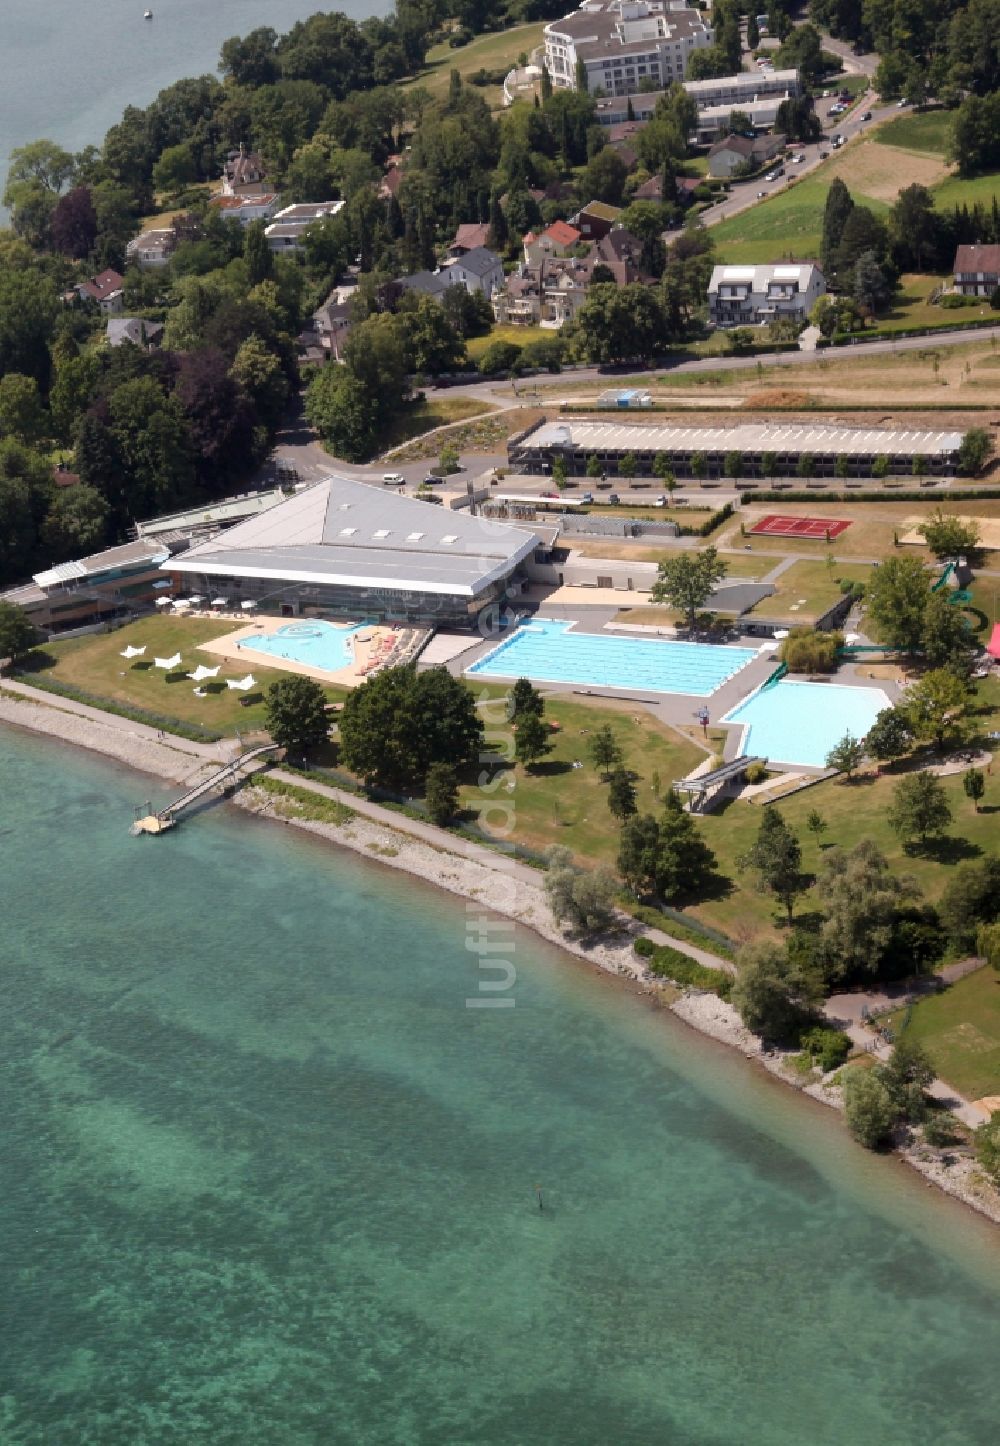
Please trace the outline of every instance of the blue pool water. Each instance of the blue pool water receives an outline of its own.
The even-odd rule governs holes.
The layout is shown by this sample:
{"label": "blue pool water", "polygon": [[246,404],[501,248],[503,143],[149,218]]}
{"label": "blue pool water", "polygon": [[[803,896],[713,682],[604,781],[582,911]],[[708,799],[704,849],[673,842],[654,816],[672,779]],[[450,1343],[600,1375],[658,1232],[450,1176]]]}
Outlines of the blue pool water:
{"label": "blue pool water", "polygon": [[536,618],[523,625],[466,671],[470,673],[506,678],[526,677],[542,682],[569,682],[612,688],[708,696],[757,656],[755,650],[735,647],[578,633],[572,631],[573,624]]}
{"label": "blue pool water", "polygon": [[355,634],[372,624],[360,623],[347,627],[336,627],[321,620],[310,619],[293,622],[283,626],[271,635],[256,636],[240,641],[237,645],[242,652],[268,655],[272,658],[285,659],[322,670],[333,672],[349,667],[353,662],[353,650],[349,640]]}
{"label": "blue pool water", "polygon": [[822,767],[830,750],[849,732],[856,738],[865,737],[880,710],[891,706],[889,697],[880,689],[784,681],[766,686],[730,712],[723,721],[747,724],[748,732],[744,739],[744,752],[781,762]]}

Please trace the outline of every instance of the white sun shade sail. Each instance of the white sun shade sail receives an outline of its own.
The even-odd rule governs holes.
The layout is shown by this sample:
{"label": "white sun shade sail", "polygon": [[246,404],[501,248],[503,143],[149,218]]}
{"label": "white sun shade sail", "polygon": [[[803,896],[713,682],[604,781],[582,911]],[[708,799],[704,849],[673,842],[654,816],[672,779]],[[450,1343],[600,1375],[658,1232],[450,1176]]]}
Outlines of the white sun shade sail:
{"label": "white sun shade sail", "polygon": [[125,649],[121,651],[120,656],[128,660],[145,655],[146,650],[146,646],[138,647],[131,645],[127,645]]}
{"label": "white sun shade sail", "polygon": [[240,605],[242,610],[251,610],[255,608],[257,604],[254,600],[243,600]]}
{"label": "white sun shade sail", "polygon": [[200,684],[203,680],[216,677],[220,670],[221,665],[211,668],[199,664],[195,670],[187,675],[193,681]]}
{"label": "white sun shade sail", "polygon": [[154,657],[154,665],[159,668],[169,671],[173,671],[180,664],[182,659],[180,653],[175,653],[172,657],[166,658]]}
{"label": "white sun shade sail", "polygon": [[246,691],[256,685],[256,680],[252,674],[247,674],[244,678],[237,680],[227,679],[227,687],[232,690]]}

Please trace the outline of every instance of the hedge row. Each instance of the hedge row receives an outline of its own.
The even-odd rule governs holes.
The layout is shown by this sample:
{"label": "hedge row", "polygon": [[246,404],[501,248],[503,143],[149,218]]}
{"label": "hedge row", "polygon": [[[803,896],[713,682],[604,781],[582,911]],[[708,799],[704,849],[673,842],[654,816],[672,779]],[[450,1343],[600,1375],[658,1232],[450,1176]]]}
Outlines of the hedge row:
{"label": "hedge row", "polygon": [[14,671],[11,676],[28,685],[95,708],[105,712],[198,742],[216,742],[224,738],[222,733],[166,715],[161,715],[145,709],[117,703],[102,696],[92,694],[73,685],[31,672]]}
{"label": "hedge row", "polygon": [[[807,502],[820,501],[841,503],[898,501],[911,502],[927,501],[929,495],[938,497],[942,494],[929,494],[928,490],[901,490],[893,488],[879,491],[790,490],[742,492],[740,501],[743,506],[760,502]],[[984,500],[996,496],[996,488],[992,492],[986,488],[949,488],[944,495],[946,501]]]}
{"label": "hedge row", "polygon": [[690,536],[707,537],[718,527],[734,515],[734,506],[730,503],[726,503],[720,508],[713,512],[699,526],[689,526],[682,524],[678,524],[678,536]]}
{"label": "hedge row", "polygon": [[828,345],[838,348],[854,344],[863,344],[874,341],[890,341],[906,337],[933,336],[937,333],[945,331],[988,329],[1000,325],[1000,316],[994,312],[991,317],[979,317],[962,321],[950,319],[938,326],[915,327],[904,330],[868,330],[863,334],[863,338],[852,334],[838,335],[826,340]]}
{"label": "hedge row", "polygon": [[712,992],[724,999],[729,998],[733,980],[730,974],[704,966],[677,950],[669,946],[656,947],[651,955],[639,947],[641,943],[649,944],[648,940],[638,940],[635,947],[640,956],[647,958],[649,971],[656,976],[670,980],[679,985]]}

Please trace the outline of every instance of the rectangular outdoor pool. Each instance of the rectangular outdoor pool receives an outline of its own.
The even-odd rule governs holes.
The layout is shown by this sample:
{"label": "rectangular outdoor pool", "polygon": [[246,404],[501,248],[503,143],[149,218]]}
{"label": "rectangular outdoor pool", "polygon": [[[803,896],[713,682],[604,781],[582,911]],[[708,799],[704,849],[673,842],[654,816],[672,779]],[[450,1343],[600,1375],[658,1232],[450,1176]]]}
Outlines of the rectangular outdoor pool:
{"label": "rectangular outdoor pool", "polygon": [[537,682],[566,682],[620,690],[671,693],[708,697],[758,655],[755,649],[573,632],[573,624],[538,618],[519,626],[509,637],[467,669],[467,674],[507,678],[526,677]]}
{"label": "rectangular outdoor pool", "polygon": [[768,684],[727,714],[722,721],[743,724],[746,729],[742,752],[780,762],[822,768],[830,751],[849,732],[856,738],[864,738],[880,711],[891,706],[889,697],[881,689],[782,680],[775,684]]}
{"label": "rectangular outdoor pool", "polygon": [[273,659],[285,659],[323,671],[336,672],[351,666],[354,660],[352,636],[362,630],[371,627],[371,623],[359,623],[338,627],[317,618],[286,623],[271,634],[254,635],[241,640],[235,645],[243,652],[268,656]]}

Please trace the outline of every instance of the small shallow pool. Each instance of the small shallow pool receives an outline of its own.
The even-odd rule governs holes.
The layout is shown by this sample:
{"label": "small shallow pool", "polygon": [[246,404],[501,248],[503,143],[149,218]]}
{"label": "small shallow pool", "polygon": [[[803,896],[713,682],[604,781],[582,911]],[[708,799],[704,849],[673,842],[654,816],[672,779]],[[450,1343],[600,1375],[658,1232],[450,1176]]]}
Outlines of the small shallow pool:
{"label": "small shallow pool", "polygon": [[856,738],[864,738],[880,711],[891,706],[890,698],[880,689],[782,680],[764,687],[726,715],[722,721],[746,725],[742,752],[778,762],[822,768],[831,749],[849,732]]}
{"label": "small shallow pool", "polygon": [[508,678],[526,677],[539,682],[566,682],[616,689],[708,696],[757,656],[755,649],[574,632],[572,623],[537,618],[518,627],[510,636],[466,670],[468,674]]}
{"label": "small shallow pool", "polygon": [[338,627],[316,618],[287,623],[268,635],[253,636],[240,640],[236,645],[242,652],[267,656],[273,659],[283,659],[328,672],[336,672],[351,666],[354,660],[352,636],[370,626],[370,622]]}

